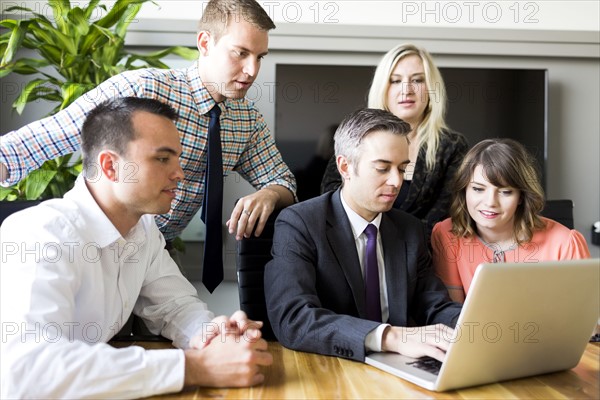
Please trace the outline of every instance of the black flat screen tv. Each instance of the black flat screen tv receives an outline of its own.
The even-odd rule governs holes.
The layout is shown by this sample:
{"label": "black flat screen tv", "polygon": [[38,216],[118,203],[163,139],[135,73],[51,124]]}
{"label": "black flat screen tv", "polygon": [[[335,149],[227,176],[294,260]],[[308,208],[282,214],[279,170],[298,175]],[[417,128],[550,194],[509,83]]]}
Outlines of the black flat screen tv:
{"label": "black flat screen tv", "polygon": [[[327,154],[327,143],[331,130],[350,112],[367,104],[367,95],[375,67],[368,66],[295,65],[278,64],[276,68],[275,129],[275,139],[283,158],[297,177],[300,201],[319,195],[320,179],[324,165],[318,154]],[[545,188],[546,177],[548,106],[548,71],[543,69],[440,67],[445,82],[448,100],[446,120],[450,128],[465,135],[470,146],[484,139],[502,137],[515,139],[524,144],[537,160],[542,176],[542,184]]]}

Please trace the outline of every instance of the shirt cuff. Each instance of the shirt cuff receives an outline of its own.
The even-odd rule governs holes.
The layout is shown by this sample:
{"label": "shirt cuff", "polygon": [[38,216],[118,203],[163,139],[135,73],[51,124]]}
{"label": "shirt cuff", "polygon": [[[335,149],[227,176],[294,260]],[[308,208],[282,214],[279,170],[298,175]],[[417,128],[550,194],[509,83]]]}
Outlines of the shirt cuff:
{"label": "shirt cuff", "polygon": [[6,148],[2,148],[3,152],[0,155],[0,163],[4,164],[8,171],[9,175],[9,179],[5,181],[0,181],[0,186],[4,187],[8,187],[18,183],[20,179],[20,175],[18,169],[14,168],[14,166],[10,161],[8,156],[5,156],[4,152],[12,152],[12,149]]}
{"label": "shirt cuff", "polygon": [[365,348],[370,352],[381,352],[382,346],[382,338],[385,328],[386,328],[392,325],[388,324],[381,324],[375,329],[368,333],[365,339]]}
{"label": "shirt cuff", "polygon": [[174,349],[170,350],[146,350],[147,365],[146,370],[146,384],[147,396],[169,393],[178,392],[182,390],[184,385],[185,371],[185,358],[184,351],[179,349]]}

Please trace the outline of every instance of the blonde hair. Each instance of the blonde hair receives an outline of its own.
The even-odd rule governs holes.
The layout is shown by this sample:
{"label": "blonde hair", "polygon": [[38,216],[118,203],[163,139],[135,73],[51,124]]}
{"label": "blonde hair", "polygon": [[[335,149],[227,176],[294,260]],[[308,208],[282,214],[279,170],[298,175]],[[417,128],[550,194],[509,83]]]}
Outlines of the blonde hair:
{"label": "blonde hair", "polygon": [[370,89],[368,97],[368,107],[373,108],[379,108],[389,111],[387,100],[387,95],[390,85],[390,77],[398,62],[403,58],[410,55],[416,55],[420,57],[424,66],[425,80],[429,96],[429,102],[424,112],[422,120],[416,128],[419,151],[425,146],[426,150],[425,161],[427,170],[432,170],[436,163],[436,154],[440,141],[441,132],[448,127],[444,120],[447,100],[445,86],[441,73],[434,63],[432,57],[425,49],[409,44],[401,44],[392,49],[385,54],[377,66]]}

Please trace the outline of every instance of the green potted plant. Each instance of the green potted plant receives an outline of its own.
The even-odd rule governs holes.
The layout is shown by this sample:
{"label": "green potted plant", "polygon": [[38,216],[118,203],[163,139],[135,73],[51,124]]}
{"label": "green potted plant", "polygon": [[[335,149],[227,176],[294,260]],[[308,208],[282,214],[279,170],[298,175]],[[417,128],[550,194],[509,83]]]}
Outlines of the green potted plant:
{"label": "green potted plant", "polygon": [[[4,13],[19,12],[31,17],[19,19],[3,19],[0,24],[4,31],[0,36],[0,50],[2,57],[0,64],[0,79],[12,73],[36,76],[24,88],[13,104],[14,110],[21,114],[27,104],[41,99],[58,103],[50,114],[64,109],[80,96],[114,75],[127,70],[150,67],[169,68],[160,60],[171,53],[192,60],[198,57],[198,50],[177,46],[146,54],[130,53],[125,47],[125,36],[128,28],[143,4],[152,0],[117,0],[110,9],[96,0],[90,0],[86,7],[72,6],[69,0],[51,0],[47,3],[53,14],[53,20],[28,8],[19,6],[7,8]],[[60,197],[72,187],[77,176],[82,170],[81,161],[69,154],[47,162],[16,185],[8,188],[0,187],[0,200],[33,200]],[[21,49],[31,49],[37,57],[21,57]]]}

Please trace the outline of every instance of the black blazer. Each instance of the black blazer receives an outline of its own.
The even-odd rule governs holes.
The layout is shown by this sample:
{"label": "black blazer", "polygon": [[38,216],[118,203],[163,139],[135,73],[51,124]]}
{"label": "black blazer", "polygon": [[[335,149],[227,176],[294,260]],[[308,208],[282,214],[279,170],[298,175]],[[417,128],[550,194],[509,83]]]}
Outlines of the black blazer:
{"label": "black blazer", "polygon": [[[360,361],[365,359],[365,336],[380,324],[366,319],[364,283],[350,223],[341,203],[340,194],[338,190],[289,207],[281,212],[275,224],[275,233],[272,251],[273,259],[265,268],[265,294],[269,319],[276,337],[285,346],[292,349],[329,355],[341,356]],[[454,327],[462,306],[450,301],[445,287],[432,271],[431,260],[420,221],[401,210],[391,210],[382,215],[380,230],[384,252],[389,311],[389,323],[394,326],[408,326],[413,321],[419,326],[440,323]]]}

